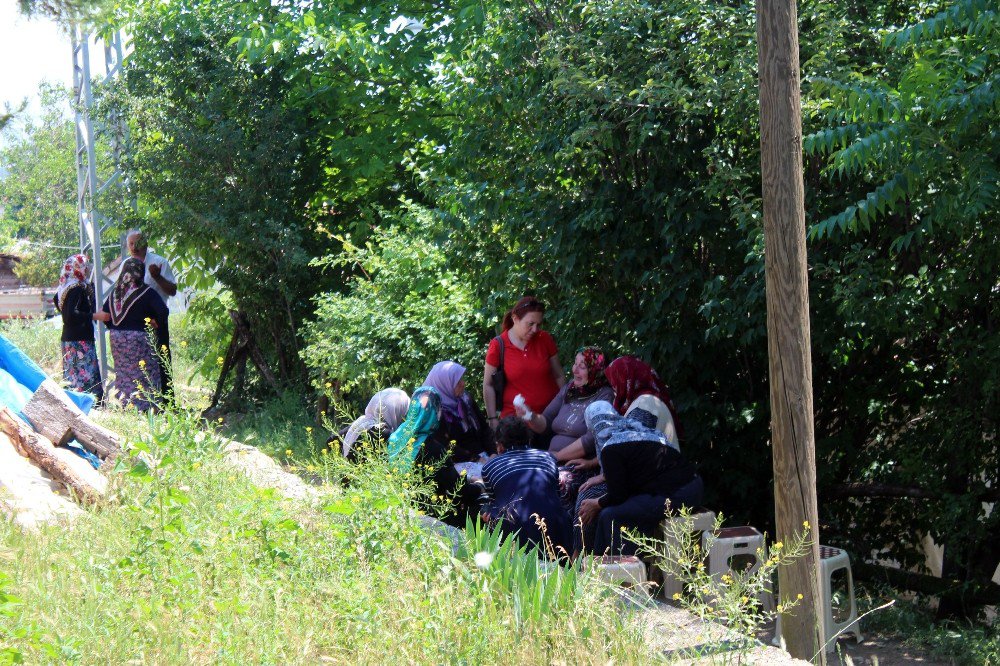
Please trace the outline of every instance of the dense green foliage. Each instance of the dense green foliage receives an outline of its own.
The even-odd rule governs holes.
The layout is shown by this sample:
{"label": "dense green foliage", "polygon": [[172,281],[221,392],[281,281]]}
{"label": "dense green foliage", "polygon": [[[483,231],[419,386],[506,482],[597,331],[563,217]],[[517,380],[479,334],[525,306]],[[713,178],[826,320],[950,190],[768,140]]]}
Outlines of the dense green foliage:
{"label": "dense green foliage", "polygon": [[0,151],[0,167],[7,172],[7,177],[0,178],[0,243],[6,252],[16,248],[23,259],[17,270],[18,276],[28,284],[36,286],[51,286],[56,283],[62,263],[79,243],[79,230],[76,207],[77,188],[75,154],[76,148],[74,126],[68,112],[66,92],[44,85],[40,88],[41,114],[37,119],[22,117],[5,128],[6,144]]}
{"label": "dense green foliage", "polygon": [[887,552],[911,565],[923,562],[922,554],[903,545],[914,541],[904,530],[927,533],[947,545],[945,575],[990,580],[1000,555],[996,539],[986,536],[1000,526],[997,515],[980,502],[1000,480],[996,437],[1000,407],[1000,309],[996,295],[1000,280],[1000,241],[997,214],[1000,191],[1000,95],[996,63],[1000,48],[1000,24],[990,3],[962,0],[927,20],[885,36],[885,57],[896,65],[890,69],[861,70],[851,77],[815,81],[817,114],[832,126],[806,138],[809,151],[832,155],[816,185],[829,193],[816,205],[817,213],[837,213],[813,225],[814,344],[817,385],[817,431],[825,437],[823,481],[871,481],[927,490],[935,497],[928,501],[870,499],[830,506],[835,530],[859,529],[868,547]]}
{"label": "dense green foliage", "polygon": [[481,367],[483,350],[469,343],[481,337],[485,327],[470,286],[448,265],[445,251],[434,242],[436,224],[429,212],[414,205],[401,214],[397,224],[379,229],[362,248],[345,240],[343,252],[316,262],[318,266],[356,268],[347,294],[331,293],[318,297],[315,320],[307,324],[304,334],[307,342],[303,358],[323,387],[336,394],[369,395],[404,378],[417,383],[436,361],[447,358],[462,363],[474,373]]}
{"label": "dense green foliage", "polygon": [[[299,345],[319,389],[329,382],[358,402],[381,383],[413,388],[434,360],[453,356],[473,366],[502,311],[527,290],[550,302],[548,321],[564,354],[585,342],[646,357],[671,385],[688,436],[683,450],[701,465],[713,504],[738,519],[770,525],[770,455],[754,14],[751,5],[681,0],[501,3],[343,2],[326,5],[181,2],[127,2],[119,18],[136,42],[123,93],[135,127],[134,175],[143,221],[206,262],[269,341],[285,377],[295,377]],[[997,294],[996,13],[984,2],[802,2],[800,14],[806,143],[807,222],[812,230],[810,253],[817,447],[821,498],[843,482],[913,487],[932,499],[876,498],[823,503],[821,539],[849,544],[855,553],[885,550],[907,564],[916,562],[915,532],[931,532],[960,566],[957,575],[981,579],[998,550],[981,536],[996,531],[997,513],[986,518],[978,495],[997,486]]]}

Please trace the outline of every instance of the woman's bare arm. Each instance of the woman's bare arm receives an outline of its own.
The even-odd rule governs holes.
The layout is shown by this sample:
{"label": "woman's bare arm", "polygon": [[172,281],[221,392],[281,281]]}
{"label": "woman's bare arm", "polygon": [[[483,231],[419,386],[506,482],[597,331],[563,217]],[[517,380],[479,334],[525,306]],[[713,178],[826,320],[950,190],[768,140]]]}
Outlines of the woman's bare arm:
{"label": "woman's bare arm", "polygon": [[554,379],[557,385],[561,388],[565,385],[566,381],[563,368],[562,368],[557,356],[553,355],[550,359],[550,368]]}
{"label": "woman's bare arm", "polygon": [[586,453],[580,437],[578,439],[554,454],[558,463],[567,462],[570,460],[586,457]]}
{"label": "woman's bare arm", "polygon": [[491,381],[493,375],[498,368],[486,362],[484,368],[483,399],[488,420],[495,418],[499,410],[496,404],[496,398],[494,389]]}

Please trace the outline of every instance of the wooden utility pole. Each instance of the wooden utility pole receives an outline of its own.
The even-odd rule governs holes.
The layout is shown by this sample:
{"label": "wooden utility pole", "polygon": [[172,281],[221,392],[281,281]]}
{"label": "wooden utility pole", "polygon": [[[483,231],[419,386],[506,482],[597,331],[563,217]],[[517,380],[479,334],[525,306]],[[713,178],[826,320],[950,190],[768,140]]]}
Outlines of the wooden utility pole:
{"label": "wooden utility pole", "polygon": [[762,192],[763,197],[771,420],[777,538],[787,543],[808,524],[813,545],[803,558],[779,569],[779,597],[782,602],[804,596],[791,611],[782,614],[782,633],[791,656],[825,663],[818,577],[819,554],[806,248],[800,100],[800,80],[796,0],[757,0],[760,95]]}

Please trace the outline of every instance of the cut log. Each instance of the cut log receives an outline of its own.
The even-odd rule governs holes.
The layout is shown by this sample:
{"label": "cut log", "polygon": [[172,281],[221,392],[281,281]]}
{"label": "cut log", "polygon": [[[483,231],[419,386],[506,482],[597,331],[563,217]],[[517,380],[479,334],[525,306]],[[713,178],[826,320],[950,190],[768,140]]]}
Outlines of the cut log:
{"label": "cut log", "polygon": [[85,513],[79,506],[57,492],[62,487],[36,465],[18,452],[12,440],[0,432],[0,512],[17,525],[25,529],[34,530],[45,524],[69,522]]}
{"label": "cut log", "polygon": [[54,381],[48,379],[42,382],[22,411],[36,431],[56,445],[65,445],[72,437],[72,424],[82,412],[68,397],[65,393]]}
{"label": "cut log", "polygon": [[63,390],[51,380],[44,380],[22,411],[36,431],[56,445],[63,445],[75,437],[86,448],[101,458],[115,457],[121,450],[121,439],[114,433],[94,423],[71,401]]}
{"label": "cut log", "polygon": [[75,493],[82,502],[92,503],[96,501],[104,494],[104,489],[95,485],[91,476],[80,473],[76,465],[68,462],[58,453],[50,440],[36,433],[21,419],[6,407],[0,407],[0,430],[14,442],[18,450],[23,453],[57,481]]}
{"label": "cut log", "polygon": [[87,415],[81,413],[73,423],[71,429],[76,438],[84,447],[104,460],[113,460],[122,452],[122,440],[118,434],[93,422]]}

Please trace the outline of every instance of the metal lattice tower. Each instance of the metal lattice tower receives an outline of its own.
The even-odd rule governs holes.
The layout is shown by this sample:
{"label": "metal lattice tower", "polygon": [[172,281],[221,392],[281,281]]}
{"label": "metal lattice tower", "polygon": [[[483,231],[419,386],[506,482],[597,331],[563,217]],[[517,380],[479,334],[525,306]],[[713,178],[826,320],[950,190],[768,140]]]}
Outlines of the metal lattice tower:
{"label": "metal lattice tower", "polygon": [[[105,211],[100,203],[103,195],[115,188],[129,189],[121,171],[120,166],[128,148],[127,124],[116,109],[111,109],[102,121],[95,124],[93,116],[95,108],[94,87],[104,87],[120,74],[124,56],[121,33],[115,32],[108,40],[85,33],[80,25],[73,25],[72,32],[74,103],[77,150],[76,154],[77,176],[77,203],[81,253],[92,256],[96,302],[99,309],[111,284],[104,276],[102,256],[102,236],[115,222]],[[90,45],[92,39],[95,46],[100,45],[104,52],[104,77],[96,82],[91,71]],[[96,141],[100,137],[106,139],[111,150],[111,173],[105,178],[101,178],[106,169],[99,169]],[[98,322],[98,356],[102,378],[107,386],[107,348],[104,323]]]}

